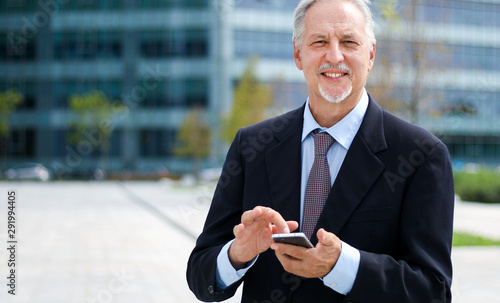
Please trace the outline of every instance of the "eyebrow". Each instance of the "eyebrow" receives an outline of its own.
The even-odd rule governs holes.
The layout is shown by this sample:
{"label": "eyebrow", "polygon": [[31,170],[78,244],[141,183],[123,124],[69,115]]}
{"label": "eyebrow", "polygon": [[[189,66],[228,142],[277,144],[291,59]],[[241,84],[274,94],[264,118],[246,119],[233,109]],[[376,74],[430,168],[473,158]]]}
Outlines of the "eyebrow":
{"label": "eyebrow", "polygon": [[[330,35],[321,33],[317,33],[309,35],[308,39],[326,39],[330,37]],[[343,34],[342,33],[341,39],[359,39],[359,37],[356,33],[352,32],[348,32]]]}

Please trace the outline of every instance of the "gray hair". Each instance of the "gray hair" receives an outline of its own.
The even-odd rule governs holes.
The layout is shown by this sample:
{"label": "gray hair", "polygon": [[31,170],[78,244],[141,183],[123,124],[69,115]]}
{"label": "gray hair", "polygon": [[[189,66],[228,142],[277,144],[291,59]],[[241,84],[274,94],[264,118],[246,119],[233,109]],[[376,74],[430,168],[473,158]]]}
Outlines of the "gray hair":
{"label": "gray hair", "polygon": [[[295,9],[294,16],[293,40],[297,48],[300,48],[302,44],[303,35],[305,28],[305,16],[307,12],[312,5],[321,0],[302,0]],[[374,31],[374,23],[373,16],[372,12],[370,8],[371,3],[370,0],[335,0],[338,1],[347,1],[353,3],[361,11],[364,16],[365,20],[365,32],[369,40],[370,44],[375,44],[376,42]]]}

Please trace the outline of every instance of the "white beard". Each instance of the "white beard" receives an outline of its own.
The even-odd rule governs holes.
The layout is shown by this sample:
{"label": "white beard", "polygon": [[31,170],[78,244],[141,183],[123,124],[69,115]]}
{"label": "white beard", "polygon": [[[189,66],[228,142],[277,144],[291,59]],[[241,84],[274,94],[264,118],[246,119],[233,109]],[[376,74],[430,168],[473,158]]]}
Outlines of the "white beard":
{"label": "white beard", "polygon": [[341,102],[343,101],[351,94],[352,90],[352,86],[349,86],[348,90],[343,93],[342,94],[337,96],[333,96],[327,93],[320,84],[319,87],[319,91],[323,98],[329,102],[332,103],[336,104]]}

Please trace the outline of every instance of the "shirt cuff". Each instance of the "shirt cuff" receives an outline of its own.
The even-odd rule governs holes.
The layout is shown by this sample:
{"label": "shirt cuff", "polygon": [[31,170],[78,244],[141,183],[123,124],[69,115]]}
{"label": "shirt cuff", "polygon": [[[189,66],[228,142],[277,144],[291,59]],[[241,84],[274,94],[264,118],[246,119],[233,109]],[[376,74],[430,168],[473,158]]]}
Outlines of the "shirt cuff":
{"label": "shirt cuff", "polygon": [[341,243],[342,247],[341,252],[336,264],[332,270],[322,279],[325,285],[331,288],[337,292],[341,294],[346,295],[351,292],[359,268],[360,260],[360,251],[344,242]]}
{"label": "shirt cuff", "polygon": [[223,291],[228,287],[241,279],[257,260],[258,256],[249,262],[248,262],[246,267],[239,270],[236,270],[232,265],[229,259],[228,252],[229,249],[234,240],[232,240],[225,245],[221,250],[217,258],[217,287],[219,291]]}

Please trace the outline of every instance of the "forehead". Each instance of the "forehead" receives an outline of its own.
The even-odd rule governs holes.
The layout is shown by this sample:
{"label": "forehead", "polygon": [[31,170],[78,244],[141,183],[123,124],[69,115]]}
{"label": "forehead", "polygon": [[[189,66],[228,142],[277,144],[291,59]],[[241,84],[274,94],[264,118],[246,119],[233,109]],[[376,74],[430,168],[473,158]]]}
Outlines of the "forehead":
{"label": "forehead", "polygon": [[331,35],[333,31],[337,35],[364,36],[365,20],[363,14],[355,5],[350,2],[344,1],[318,1],[310,7],[306,14],[304,23],[305,27],[306,38],[310,35]]}

